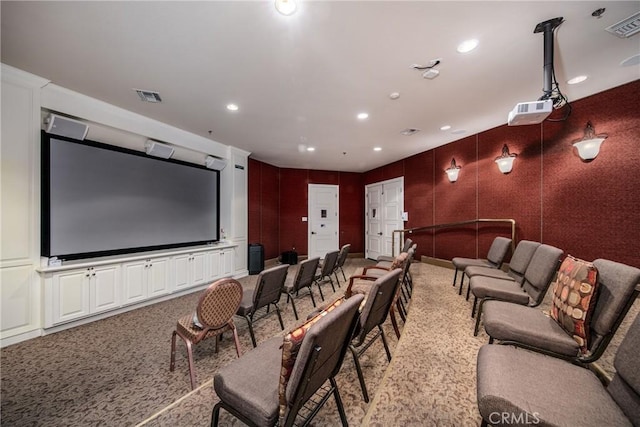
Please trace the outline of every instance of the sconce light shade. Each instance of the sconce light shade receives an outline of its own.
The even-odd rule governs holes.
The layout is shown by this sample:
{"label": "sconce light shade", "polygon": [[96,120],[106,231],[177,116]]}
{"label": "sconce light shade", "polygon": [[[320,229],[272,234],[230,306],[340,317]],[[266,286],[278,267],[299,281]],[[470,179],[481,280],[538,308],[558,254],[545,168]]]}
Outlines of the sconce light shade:
{"label": "sconce light shade", "polygon": [[600,147],[602,143],[607,137],[609,135],[603,134],[596,135],[592,124],[588,122],[585,129],[583,138],[574,141],[572,145],[576,148],[581,159],[585,161],[592,161],[599,153]]}
{"label": "sconce light shade", "polygon": [[496,157],[495,161],[497,164],[499,169],[503,174],[507,174],[511,172],[513,167],[513,163],[518,154],[513,154],[509,153],[508,146],[505,144],[502,149],[502,153],[500,157]]}
{"label": "sconce light shade", "polygon": [[449,181],[453,183],[457,181],[459,173],[461,166],[456,165],[455,158],[452,158],[450,167],[444,171],[447,173]]}
{"label": "sconce light shade", "polygon": [[296,0],[275,0],[275,7],[280,14],[287,16],[289,16],[295,13],[297,9],[297,5]]}

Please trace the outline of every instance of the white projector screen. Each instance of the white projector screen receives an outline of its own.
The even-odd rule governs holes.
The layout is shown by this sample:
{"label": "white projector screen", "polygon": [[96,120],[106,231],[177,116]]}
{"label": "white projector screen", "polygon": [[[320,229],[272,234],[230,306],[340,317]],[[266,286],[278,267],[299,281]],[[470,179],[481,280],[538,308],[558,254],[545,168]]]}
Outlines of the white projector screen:
{"label": "white projector screen", "polygon": [[219,240],[219,172],[183,162],[154,158],[142,153],[87,141],[81,142],[42,133],[43,151],[43,218],[43,256],[72,259],[210,243]]}

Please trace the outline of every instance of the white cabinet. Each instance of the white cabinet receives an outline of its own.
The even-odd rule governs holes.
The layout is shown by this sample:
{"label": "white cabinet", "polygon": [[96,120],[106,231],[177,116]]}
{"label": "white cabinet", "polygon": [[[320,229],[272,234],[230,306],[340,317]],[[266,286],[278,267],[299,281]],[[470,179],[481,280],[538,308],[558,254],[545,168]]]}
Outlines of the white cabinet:
{"label": "white cabinet", "polygon": [[130,262],[122,264],[123,272],[123,304],[131,304],[144,301],[150,298],[164,295],[169,293],[169,258],[162,258],[148,259]]}
{"label": "white cabinet", "polygon": [[175,290],[180,290],[199,285],[205,283],[207,280],[207,253],[191,253],[189,254],[178,255],[173,257],[174,273],[174,286]]}
{"label": "white cabinet", "polygon": [[71,321],[116,308],[120,306],[120,265],[108,265],[97,267],[91,267],[75,270],[64,271],[52,274],[50,278],[45,279],[45,299],[50,301],[51,306],[45,307],[45,327],[50,327],[54,325]]}
{"label": "white cabinet", "polygon": [[221,251],[215,251],[207,254],[208,263],[207,268],[208,266],[208,272],[207,276],[208,278],[208,282],[212,282],[220,277],[221,277],[222,266],[221,265]]}
{"label": "white cabinet", "polygon": [[221,250],[220,254],[221,260],[220,258],[221,264],[220,262],[221,270],[221,277],[227,277],[232,275],[234,271],[234,259],[235,255],[232,248]]}

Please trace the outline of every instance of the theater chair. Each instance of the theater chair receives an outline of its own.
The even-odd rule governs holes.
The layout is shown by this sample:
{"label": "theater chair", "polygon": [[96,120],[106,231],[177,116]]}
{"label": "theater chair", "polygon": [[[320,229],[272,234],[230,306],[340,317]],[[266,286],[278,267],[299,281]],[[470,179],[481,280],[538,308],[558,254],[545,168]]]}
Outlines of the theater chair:
{"label": "theater chair", "polygon": [[[457,278],[458,271],[463,271],[469,266],[480,266],[498,269],[500,268],[506,255],[510,248],[512,240],[504,237],[496,237],[489,249],[486,259],[474,258],[454,257],[452,260],[455,270],[453,281],[453,286],[455,286]],[[460,284],[459,295],[462,291],[462,280]]]}

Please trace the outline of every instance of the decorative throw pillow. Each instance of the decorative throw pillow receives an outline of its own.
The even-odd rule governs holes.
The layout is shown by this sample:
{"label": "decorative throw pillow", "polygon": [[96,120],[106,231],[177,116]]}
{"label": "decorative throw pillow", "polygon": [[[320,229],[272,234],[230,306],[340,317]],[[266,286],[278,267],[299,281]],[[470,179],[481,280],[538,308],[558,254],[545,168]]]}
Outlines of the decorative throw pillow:
{"label": "decorative throw pillow", "polygon": [[568,255],[562,263],[552,288],[552,301],[550,314],[553,319],[576,340],[580,347],[580,351],[584,354],[588,352],[589,331],[588,327],[595,303],[598,284],[598,272],[593,264]]}
{"label": "decorative throw pillow", "polygon": [[394,259],[389,269],[389,271],[391,271],[397,268],[401,268],[408,254],[407,252],[403,252],[394,258]]}
{"label": "decorative throw pillow", "polygon": [[286,388],[289,380],[300,348],[304,338],[309,329],[324,316],[338,306],[344,301],[344,296],[330,304],[315,316],[297,328],[288,333],[283,339],[282,352],[282,361],[279,385],[279,414],[280,420],[279,425],[283,424],[287,408],[286,395]]}

